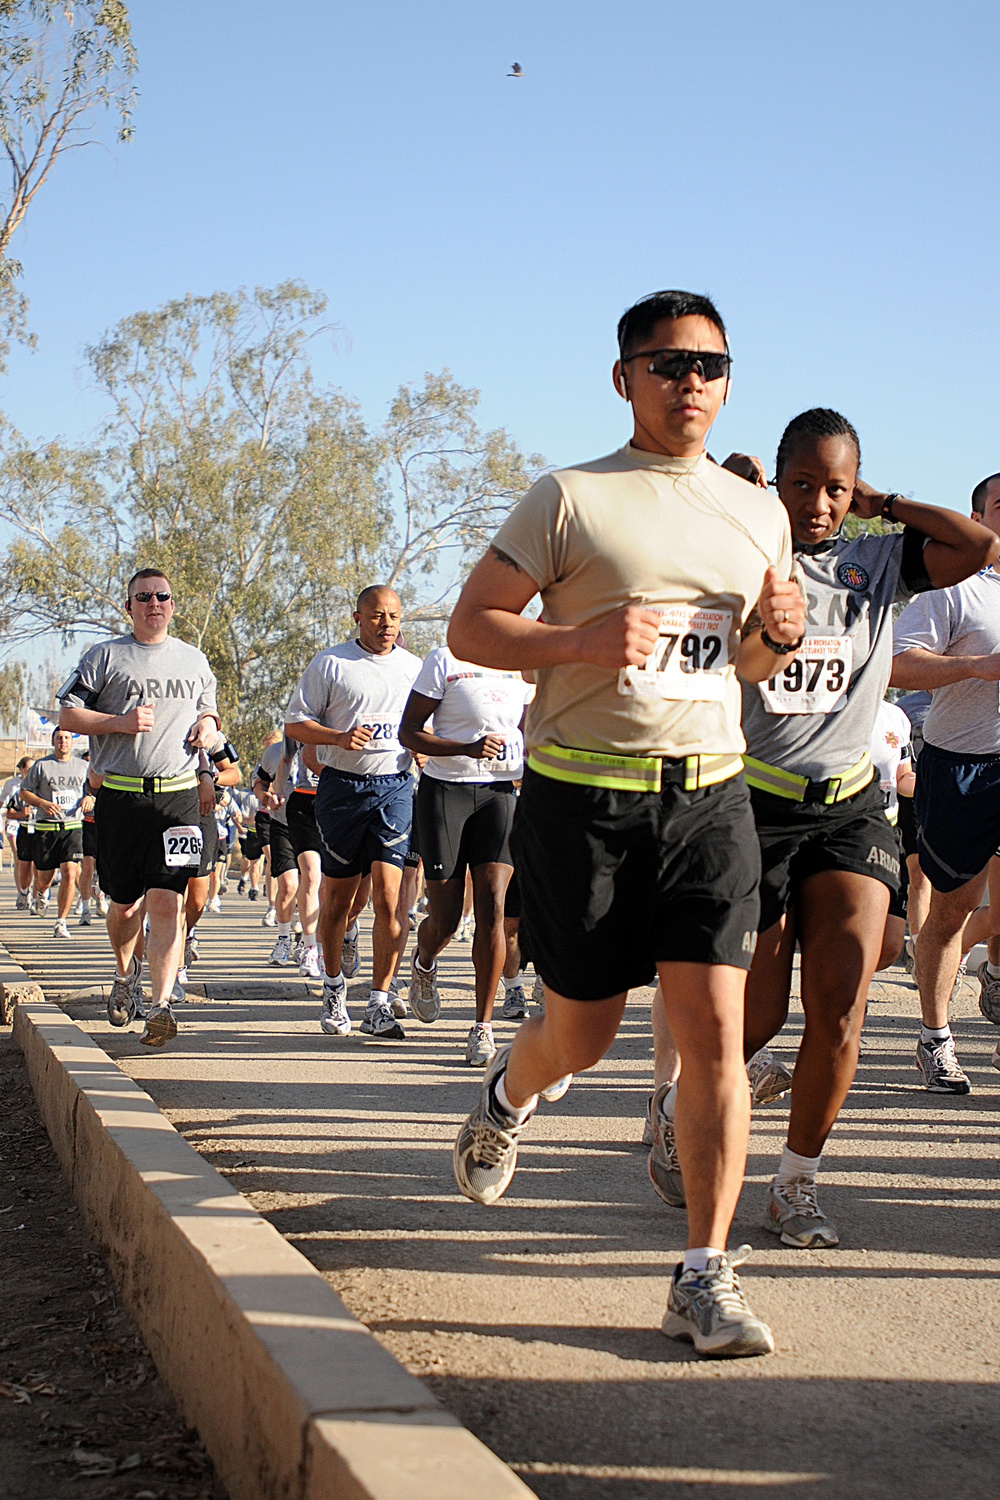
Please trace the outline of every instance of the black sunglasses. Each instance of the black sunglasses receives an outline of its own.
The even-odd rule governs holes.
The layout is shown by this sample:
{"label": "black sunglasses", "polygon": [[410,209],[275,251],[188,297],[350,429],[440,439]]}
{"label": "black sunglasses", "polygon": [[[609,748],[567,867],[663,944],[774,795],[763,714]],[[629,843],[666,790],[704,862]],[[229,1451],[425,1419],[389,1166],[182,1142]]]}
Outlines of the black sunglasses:
{"label": "black sunglasses", "polygon": [[144,604],[149,603],[155,598],[158,602],[163,603],[170,601],[173,597],[172,593],[159,591],[155,592],[143,591],[137,591],[132,596],[132,600]]}
{"label": "black sunglasses", "polygon": [[701,378],[709,382],[729,376],[732,361],[728,353],[709,351],[693,351],[677,349],[661,349],[649,351],[642,351],[623,357],[622,364],[637,359],[648,360],[648,371],[663,379],[679,380],[692,371],[697,371]]}

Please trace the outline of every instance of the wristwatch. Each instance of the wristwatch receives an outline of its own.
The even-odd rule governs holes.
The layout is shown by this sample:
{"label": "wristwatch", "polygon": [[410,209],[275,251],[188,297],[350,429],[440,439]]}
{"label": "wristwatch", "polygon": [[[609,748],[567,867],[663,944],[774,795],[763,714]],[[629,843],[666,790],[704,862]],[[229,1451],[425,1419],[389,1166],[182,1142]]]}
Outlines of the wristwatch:
{"label": "wristwatch", "polygon": [[766,647],[775,654],[783,656],[788,655],[799,649],[805,637],[801,635],[798,640],[792,643],[780,643],[773,641],[767,633],[766,628],[761,626],[761,638]]}
{"label": "wristwatch", "polygon": [[889,493],[884,500],[880,512],[881,519],[882,518],[896,524],[896,519],[893,512],[894,502],[902,498],[898,493]]}

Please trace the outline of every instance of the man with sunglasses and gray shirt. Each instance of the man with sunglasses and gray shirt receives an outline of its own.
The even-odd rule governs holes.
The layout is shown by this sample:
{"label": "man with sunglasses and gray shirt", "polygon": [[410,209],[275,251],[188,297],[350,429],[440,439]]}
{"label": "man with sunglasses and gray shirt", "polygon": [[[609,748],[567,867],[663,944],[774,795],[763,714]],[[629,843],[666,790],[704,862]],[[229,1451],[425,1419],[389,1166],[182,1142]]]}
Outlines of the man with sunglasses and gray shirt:
{"label": "man with sunglasses and gray shirt", "polygon": [[[159,568],[142,568],[129,580],[126,606],[133,632],[91,646],[57,696],[62,706],[60,727],[91,738],[91,770],[103,779],[97,800],[98,864],[102,887],[110,898],[108,929],[118,968],[108,1002],[108,1019],[113,1026],[126,1026],[137,1016],[147,1021],[141,1042],[158,1048],[178,1034],[169,1001],[184,949],[183,902],[188,880],[197,875],[203,843],[199,819],[199,778],[212,777],[207,755],[220,741],[215,678],[205,655],[196,647],[168,636],[175,606],[170,584]],[[145,913],[149,921],[146,954],[153,989],[148,1015],[143,1010],[141,963],[135,952]]]}

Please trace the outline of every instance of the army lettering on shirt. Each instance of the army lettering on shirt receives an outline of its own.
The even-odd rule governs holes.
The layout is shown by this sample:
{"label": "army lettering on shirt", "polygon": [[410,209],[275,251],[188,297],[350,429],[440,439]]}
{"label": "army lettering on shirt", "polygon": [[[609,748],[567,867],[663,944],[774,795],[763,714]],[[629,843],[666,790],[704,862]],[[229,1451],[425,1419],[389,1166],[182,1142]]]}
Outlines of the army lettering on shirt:
{"label": "army lettering on shirt", "polygon": [[157,644],[142,644],[130,635],[109,639],[90,648],[56,696],[63,706],[80,707],[111,715],[121,715],[142,704],[154,707],[153,729],[141,734],[109,734],[92,737],[92,768],[99,775],[174,777],[196,769],[199,755],[186,744],[187,736],[197,719],[206,713],[217,717],[216,680],[205,655],[196,647],[171,637]]}
{"label": "army lettering on shirt", "polygon": [[43,809],[37,809],[36,825],[42,828],[60,826],[68,831],[82,827],[82,817],[79,808],[86,787],[88,764],[81,758],[72,756],[63,762],[51,757],[46,757],[35,762],[29,769],[23,781],[23,789],[55,805],[59,810],[58,818],[54,818]]}
{"label": "army lettering on shirt", "polygon": [[923,567],[923,536],[913,531],[846,538],[841,534],[815,546],[795,546],[797,575],[806,598],[806,632],[794,661],[779,667],[769,682],[743,685],[742,724],[749,756],[814,780],[828,779],[853,767],[870,748],[873,725],[887,685],[891,666],[893,604],[931,586]]}

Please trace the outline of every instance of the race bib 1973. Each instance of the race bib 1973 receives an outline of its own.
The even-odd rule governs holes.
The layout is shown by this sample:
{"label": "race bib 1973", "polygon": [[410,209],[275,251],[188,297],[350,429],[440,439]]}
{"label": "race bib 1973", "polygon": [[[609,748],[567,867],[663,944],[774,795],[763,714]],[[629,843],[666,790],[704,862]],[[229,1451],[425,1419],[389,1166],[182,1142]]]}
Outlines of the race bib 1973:
{"label": "race bib 1973", "polygon": [[827,714],[841,708],[850,681],[853,662],[853,643],[849,636],[807,636],[795,658],[770,680],[759,684],[767,712],[774,714]]}
{"label": "race bib 1973", "polygon": [[728,646],[733,617],[729,610],[683,605],[670,605],[656,611],[660,616],[659,636],[653,651],[642,665],[622,668],[619,673],[618,692],[628,696],[653,696],[669,700],[720,701],[724,698],[728,660]]}

